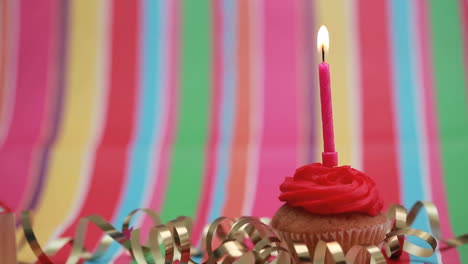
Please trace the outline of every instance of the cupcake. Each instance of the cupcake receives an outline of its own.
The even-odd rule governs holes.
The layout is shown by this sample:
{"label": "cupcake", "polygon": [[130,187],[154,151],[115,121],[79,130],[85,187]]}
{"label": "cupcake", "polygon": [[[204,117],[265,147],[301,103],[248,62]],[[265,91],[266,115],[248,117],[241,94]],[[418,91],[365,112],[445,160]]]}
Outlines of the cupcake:
{"label": "cupcake", "polygon": [[[345,253],[354,245],[379,245],[384,239],[389,222],[385,215],[381,213],[383,202],[379,194],[374,181],[363,173],[349,166],[327,167],[317,162],[297,169],[293,177],[287,177],[280,187],[281,193],[279,199],[285,203],[276,213],[272,220],[272,225],[283,237],[296,243],[304,243],[309,242],[314,249],[319,240],[330,241],[337,241]],[[367,263],[365,254],[361,254],[355,263]]]}

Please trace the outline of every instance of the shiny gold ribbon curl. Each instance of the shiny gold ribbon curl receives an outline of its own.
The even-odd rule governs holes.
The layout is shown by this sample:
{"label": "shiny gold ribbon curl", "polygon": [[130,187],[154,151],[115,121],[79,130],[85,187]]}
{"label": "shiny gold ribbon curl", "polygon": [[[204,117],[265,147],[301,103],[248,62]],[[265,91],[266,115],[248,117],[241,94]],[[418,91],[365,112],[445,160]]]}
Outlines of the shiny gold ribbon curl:
{"label": "shiny gold ribbon curl", "polygon": [[[461,245],[468,244],[468,234],[449,239],[442,239],[438,211],[434,203],[421,201],[415,203],[408,212],[402,205],[393,204],[387,211],[387,217],[392,224],[381,247],[374,245],[355,245],[345,254],[338,242],[334,241],[319,241],[314,248],[309,240],[302,244],[298,244],[283,238],[273,229],[269,225],[269,219],[264,218],[244,217],[237,219],[222,217],[217,219],[205,228],[203,236],[201,251],[195,251],[190,242],[192,223],[191,219],[187,217],[179,217],[163,225],[158,214],[148,209],[138,209],[131,212],[125,219],[120,231],[99,216],[93,215],[80,219],[74,237],[62,238],[50,243],[48,247],[43,249],[36,238],[32,224],[32,215],[28,212],[22,212],[21,219],[24,238],[38,259],[39,263],[53,263],[50,257],[69,244],[73,247],[66,264],[77,263],[81,260],[98,260],[106,251],[112,242],[117,242],[127,251],[138,264],[162,263],[166,264],[179,263],[198,264],[192,259],[193,255],[203,255],[202,264],[241,264],[274,263],[289,264],[298,263],[305,260],[316,264],[325,263],[328,252],[334,263],[345,264],[355,263],[358,257],[363,254],[367,254],[371,263],[381,264],[386,263],[382,248],[388,258],[398,258],[403,251],[415,256],[430,257],[435,251],[439,242],[443,243],[448,247],[456,247]],[[147,243],[141,243],[141,229],[130,230],[130,224],[135,215],[140,212],[145,213],[154,222],[149,232]],[[88,251],[84,246],[87,227],[91,222],[105,234],[94,252]],[[429,218],[430,228],[429,232],[411,228],[415,218],[420,214],[421,208],[425,210]],[[405,237],[414,236],[424,241],[429,247],[421,247],[410,242]]]}
{"label": "shiny gold ribbon curl", "polygon": [[314,248],[309,240],[304,244],[293,244],[294,248],[289,250],[293,250],[297,253],[292,256],[296,256],[295,263],[300,263],[300,261],[312,262],[314,264],[322,264],[326,263],[326,256],[328,252],[334,264],[350,264],[355,263],[362,251],[363,252],[368,254],[371,263],[380,264],[387,263],[385,258],[380,248],[374,245],[356,245],[350,248],[346,254],[344,252],[340,244],[335,241],[327,242],[320,240]]}

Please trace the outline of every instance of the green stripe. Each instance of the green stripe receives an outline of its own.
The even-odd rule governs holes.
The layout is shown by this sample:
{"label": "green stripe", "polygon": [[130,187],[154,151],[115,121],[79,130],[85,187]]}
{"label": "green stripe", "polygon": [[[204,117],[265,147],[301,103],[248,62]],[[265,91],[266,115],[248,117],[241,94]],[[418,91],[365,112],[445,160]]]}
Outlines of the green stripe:
{"label": "green stripe", "polygon": [[211,62],[210,45],[211,19],[210,0],[186,0],[181,2],[181,34],[180,39],[181,55],[181,77],[179,97],[179,112],[176,139],[172,152],[172,162],[169,176],[167,193],[161,216],[166,220],[182,215],[194,217],[200,195],[200,187],[202,182],[204,162],[205,146],[207,135],[210,82]]}
{"label": "green stripe", "polygon": [[[448,204],[452,226],[455,234],[459,235],[467,232],[467,226],[468,206],[466,201],[468,182],[467,166],[468,162],[468,118],[467,97],[465,87],[463,55],[459,8],[459,0],[431,0],[430,11],[431,15],[435,81],[437,98],[439,121],[439,128],[445,184],[447,191]],[[465,246],[463,251],[459,249],[462,263],[468,263],[468,251]]]}

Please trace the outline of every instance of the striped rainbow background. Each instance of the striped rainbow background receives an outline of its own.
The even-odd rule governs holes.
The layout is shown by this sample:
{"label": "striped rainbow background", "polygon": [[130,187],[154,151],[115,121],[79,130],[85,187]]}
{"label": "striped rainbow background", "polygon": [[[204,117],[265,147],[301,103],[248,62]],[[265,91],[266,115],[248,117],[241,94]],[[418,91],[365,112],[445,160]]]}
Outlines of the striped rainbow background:
{"label": "striped rainbow background", "polygon": [[[133,0],[0,0],[0,200],[16,210],[34,209],[38,237],[43,244],[55,238],[73,234],[78,217],[96,213],[118,225],[132,208],[147,207],[160,211],[165,220],[181,215],[194,216],[195,241],[205,223],[220,215],[233,216],[248,215],[271,216],[278,207],[278,184],[299,165],[318,160],[321,149],[317,79],[316,32],[322,23],[328,27],[331,37],[331,48],[327,59],[331,66],[337,148],[342,162],[363,170],[375,179],[387,204],[398,202],[409,206],[418,200],[432,200],[440,209],[443,233],[447,237],[467,232],[468,210],[468,106],[467,95],[468,53],[468,1],[464,0],[329,0],[325,1],[241,0]],[[466,247],[439,252],[427,261],[431,263],[468,263],[468,251]],[[115,259],[125,263],[121,250],[115,245],[103,259],[103,264]],[[91,245],[102,235],[92,229],[88,238]],[[21,260],[32,260],[32,253],[27,248],[20,253]],[[417,227],[428,230],[427,220],[418,219]],[[149,220],[141,217],[136,224],[149,227]],[[409,257],[404,255],[402,263],[408,263]]]}

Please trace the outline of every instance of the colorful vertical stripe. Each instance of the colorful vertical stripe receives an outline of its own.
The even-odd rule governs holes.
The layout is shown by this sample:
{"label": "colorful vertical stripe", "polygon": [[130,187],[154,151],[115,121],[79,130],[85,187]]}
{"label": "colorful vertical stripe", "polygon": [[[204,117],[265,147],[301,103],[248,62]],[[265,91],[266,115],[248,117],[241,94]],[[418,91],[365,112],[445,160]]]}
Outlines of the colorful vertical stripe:
{"label": "colorful vertical stripe", "polygon": [[264,102],[263,98],[264,68],[264,56],[263,52],[264,35],[259,33],[264,31],[264,23],[263,0],[255,0],[249,2],[250,11],[249,14],[252,19],[252,23],[251,30],[249,35],[250,39],[249,45],[252,52],[249,62],[252,70],[252,76],[250,84],[251,89],[249,94],[250,98],[249,102],[252,108],[251,118],[249,122],[251,128],[249,134],[249,146],[247,156],[247,173],[246,181],[244,186],[245,190],[245,198],[242,205],[242,215],[252,215],[253,202],[256,196],[257,180],[259,165],[261,142],[263,126],[263,118]]}
{"label": "colorful vertical stripe", "polygon": [[[298,163],[303,164],[307,163],[309,153],[311,148],[309,145],[310,140],[309,135],[309,129],[311,121],[309,107],[308,94],[311,90],[308,84],[308,77],[312,75],[309,70],[312,66],[309,67],[310,58],[307,52],[311,50],[310,48],[311,44],[307,41],[312,39],[312,35],[308,33],[308,27],[304,28],[298,25],[296,34],[297,38],[296,44],[297,44],[296,50],[298,74],[297,75],[297,90],[298,88],[297,94],[298,96],[296,112],[298,120],[298,129],[297,142],[298,146],[297,151]],[[309,14],[312,13],[308,5],[305,4],[309,2],[302,0],[296,5],[297,11],[296,21],[300,25],[311,22]]]}
{"label": "colorful vertical stripe", "polygon": [[[87,215],[94,211],[99,210],[101,215],[108,219],[113,219],[116,214],[120,194],[126,189],[125,174],[128,164],[128,151],[133,136],[135,124],[135,108],[137,97],[137,86],[138,59],[137,48],[139,44],[138,20],[140,9],[139,1],[130,2],[119,0],[113,2],[111,46],[107,99],[105,121],[103,125],[102,135],[99,140],[92,166],[86,198],[78,215]],[[65,231],[63,235],[71,235],[76,226],[77,222],[73,222]],[[103,234],[93,233],[87,239],[94,244]],[[132,14],[123,16],[128,12]]]}
{"label": "colorful vertical stripe", "polygon": [[166,43],[162,38],[158,38],[165,30],[165,16],[164,9],[166,4],[163,0],[158,2],[145,0],[141,3],[143,29],[140,38],[140,44],[143,48],[140,52],[141,75],[139,99],[139,107],[136,133],[133,145],[132,156],[125,187],[128,192],[135,192],[138,188],[132,184],[137,183],[137,186],[147,186],[148,190],[130,195],[121,195],[121,199],[126,199],[129,201],[121,205],[117,219],[123,220],[123,216],[127,214],[130,209],[143,206],[145,195],[152,192],[150,188],[153,184],[149,184],[157,166],[153,165],[156,157],[155,154],[160,147],[163,124],[165,111],[165,92],[163,89],[166,80],[165,75],[169,72],[162,67],[165,61],[164,50],[167,48]]}
{"label": "colorful vertical stripe", "polygon": [[[194,217],[193,242],[198,243],[205,223],[221,215],[234,217],[242,215],[271,216],[279,206],[279,184],[301,164],[319,161],[322,150],[317,81],[317,54],[315,37],[319,26],[325,24],[330,31],[330,51],[325,59],[331,64],[336,143],[341,164],[350,164],[374,178],[387,205],[397,202],[408,206],[420,199],[434,201],[440,209],[443,236],[450,237],[465,232],[467,210],[464,204],[463,187],[468,185],[463,166],[468,158],[468,88],[466,74],[468,70],[468,2],[464,0],[431,1],[373,0],[352,1],[208,0],[195,1],[145,0],[132,1],[48,0],[43,2],[0,0],[0,178],[0,201],[18,212],[23,209],[35,209],[38,237],[43,244],[57,237],[73,234],[78,217],[98,213],[119,226],[130,209],[145,207],[160,211],[165,221],[183,214]],[[420,260],[404,255],[399,262],[462,263],[468,260],[467,251],[463,249],[438,252],[433,258]],[[102,261],[123,261],[121,248],[114,244]],[[91,230],[87,238],[87,247],[92,249],[103,235]],[[147,229],[152,224],[147,217],[138,217],[134,223]],[[26,247],[20,255],[22,261],[33,260],[32,254]],[[416,222],[417,228],[428,229],[427,221],[421,218]],[[53,259],[59,262],[69,253],[64,249]]]}
{"label": "colorful vertical stripe", "polygon": [[[153,164],[155,157],[155,152],[159,146],[161,130],[163,118],[163,107],[165,106],[162,96],[162,89],[165,74],[162,67],[164,61],[163,50],[163,39],[158,37],[163,32],[165,19],[163,11],[165,2],[161,1],[148,1],[144,0],[140,2],[141,13],[139,23],[141,23],[141,30],[139,38],[140,51],[139,56],[139,91],[136,118],[136,130],[131,145],[130,158],[123,187],[124,189],[120,194],[117,211],[114,215],[114,222],[120,227],[128,213],[134,209],[145,207],[144,199],[147,194],[151,192],[150,188],[152,185],[150,180],[155,168]],[[117,243],[114,243],[103,258],[103,260],[113,257],[119,251],[120,247]]]}
{"label": "colorful vertical stripe", "polygon": [[[422,123],[423,114],[421,105],[422,101],[416,96],[421,84],[417,73],[420,66],[416,61],[417,57],[415,53],[410,52],[416,44],[416,39],[415,24],[411,19],[414,15],[417,6],[405,0],[398,0],[390,2],[389,11],[392,18],[390,27],[392,43],[393,71],[395,83],[394,91],[398,148],[400,154],[398,159],[401,181],[406,183],[403,187],[403,204],[408,207],[412,206],[416,202],[422,200],[427,200],[429,184],[426,181],[427,170],[426,170],[428,162],[425,155],[425,151],[422,147],[424,135]],[[429,229],[429,223],[426,214],[426,219],[419,217],[415,222],[415,227],[425,230]],[[437,262],[437,254],[424,261]],[[414,257],[410,258],[415,261],[422,261],[420,258]],[[418,244],[424,244],[415,239],[411,242]]]}
{"label": "colorful vertical stripe", "polygon": [[[182,214],[194,217],[198,205],[201,183],[203,178],[208,121],[207,119],[210,102],[209,92],[211,88],[210,77],[211,66],[210,51],[211,13],[210,0],[200,1],[183,1],[180,6],[181,18],[181,37],[182,41],[180,47],[180,82],[177,124],[176,138],[172,150],[172,159],[169,172],[171,176],[168,180],[167,190],[164,205],[161,210],[163,218],[167,220]],[[179,204],[175,208],[174,204]]]}
{"label": "colorful vertical stripe", "polygon": [[[428,164],[426,170],[431,190],[428,194],[427,198],[437,204],[441,219],[441,230],[444,237],[454,237],[450,222],[447,205],[446,191],[442,176],[443,174],[440,153],[440,147],[437,116],[435,104],[434,78],[433,69],[433,60],[431,52],[432,46],[428,22],[429,17],[428,2],[424,0],[418,0],[417,16],[419,30],[417,30],[419,38],[420,51],[419,56],[419,69],[421,81],[420,88],[421,95],[424,107],[423,120],[425,124],[425,148],[427,155]],[[443,262],[459,262],[458,252],[454,250],[440,252],[441,256]]]}
{"label": "colorful vertical stripe", "polygon": [[10,29],[8,24],[10,19],[9,13],[11,12],[11,8],[9,5],[9,1],[2,1],[0,4],[1,19],[0,36],[0,41],[1,39],[0,46],[0,123],[4,117],[5,93],[5,85],[7,57],[9,34],[8,34]]}
{"label": "colorful vertical stripe", "polygon": [[[177,71],[179,68],[179,60],[180,52],[179,48],[180,38],[180,24],[179,20],[180,6],[178,1],[168,1],[165,6],[168,10],[168,24],[164,33],[167,38],[164,44],[168,51],[164,54],[167,65],[167,79],[162,84],[165,96],[166,107],[164,117],[162,124],[164,124],[160,146],[153,162],[157,164],[157,168],[153,171],[153,178],[156,178],[152,188],[151,198],[149,202],[149,207],[159,211],[163,205],[167,185],[169,169],[172,155],[172,148],[176,126],[176,121],[178,102],[177,103],[178,96],[179,82],[177,78]],[[149,224],[149,218],[143,224]]]}
{"label": "colorful vertical stripe", "polygon": [[[70,40],[68,46],[68,65],[66,75],[66,95],[64,99],[66,103],[60,129],[60,133],[49,161],[48,178],[42,194],[35,218],[35,224],[43,227],[36,235],[43,241],[48,241],[60,225],[74,209],[75,204],[86,195],[80,189],[86,187],[87,176],[83,174],[83,166],[87,153],[86,148],[93,132],[93,128],[97,124],[92,122],[97,113],[98,97],[97,86],[98,72],[98,44],[102,40],[98,37],[102,34],[98,25],[99,5],[94,1],[72,1],[70,5]],[[32,253],[25,248],[19,257],[32,261]]]}
{"label": "colorful vertical stripe", "polygon": [[[464,168],[468,154],[468,128],[467,103],[465,67],[463,60],[463,40],[460,19],[459,5],[458,1],[446,1],[442,3],[438,1],[430,1],[430,22],[432,30],[432,49],[434,61],[434,79],[437,109],[439,124],[439,135],[440,139],[442,164],[450,218],[454,233],[459,234],[466,232],[466,222],[463,218],[468,212],[464,198],[466,191],[463,187],[468,185],[468,179],[460,176]],[[468,261],[468,251],[460,250],[461,263]]]}
{"label": "colorful vertical stripe", "polygon": [[346,1],[347,5],[345,6],[347,19],[345,34],[347,34],[348,44],[347,48],[348,52],[348,68],[349,84],[350,108],[351,136],[352,140],[351,145],[351,164],[357,169],[362,170],[363,165],[362,164],[362,117],[361,113],[362,109],[361,86],[361,76],[360,53],[359,30],[358,26],[359,21],[358,12],[357,13],[358,7],[355,0],[353,1]]}
{"label": "colorful vertical stripe", "polygon": [[51,0],[40,4],[29,1],[21,1],[19,14],[20,18],[19,27],[18,51],[17,72],[21,72],[21,77],[15,79],[15,100],[12,111],[11,122],[2,147],[0,151],[0,161],[6,175],[12,175],[5,178],[0,190],[5,196],[4,202],[16,210],[25,209],[24,202],[28,200],[38,180],[35,172],[39,152],[37,147],[42,145],[45,133],[44,129],[47,117],[47,104],[54,99],[49,80],[53,70],[51,66],[53,62],[49,57],[55,58],[51,54],[55,39],[54,34],[56,3]]}
{"label": "colorful vertical stripe", "polygon": [[223,63],[224,59],[222,46],[223,42],[222,33],[222,28],[224,24],[222,18],[222,1],[212,1],[211,12],[213,19],[212,36],[211,40],[212,46],[212,51],[211,64],[212,62],[211,87],[212,101],[209,113],[211,122],[209,123],[207,144],[205,152],[206,157],[205,161],[204,175],[199,204],[196,214],[196,220],[194,226],[194,232],[196,235],[191,239],[195,243],[200,240],[200,235],[202,234],[205,224],[208,220],[212,206],[214,202],[211,198],[216,190],[214,188],[216,177],[216,170],[217,172],[216,162],[218,154],[218,146],[220,139],[220,123],[221,121],[220,108],[222,84]]}
{"label": "colorful vertical stripe", "polygon": [[1,100],[0,121],[0,146],[4,145],[13,117],[12,112],[14,108],[16,85],[15,87],[17,76],[18,51],[19,31],[19,20],[20,18],[19,1],[12,1],[2,1],[2,12],[6,14],[2,16],[2,38],[1,42],[2,52],[2,73],[0,87]]}
{"label": "colorful vertical stripe", "polygon": [[[208,220],[212,221],[218,217],[221,213],[226,199],[226,194],[225,183],[229,181],[233,136],[233,128],[235,108],[237,100],[236,90],[237,82],[236,70],[237,66],[236,53],[237,40],[236,28],[237,6],[235,1],[231,0],[223,0],[221,6],[224,20],[222,24],[223,39],[222,41],[223,61],[222,73],[223,79],[221,93],[220,104],[221,108],[219,112],[219,133],[220,135],[218,143],[216,166],[214,187],[211,198],[212,204]],[[230,176],[236,177],[234,174]]]}
{"label": "colorful vertical stripe", "polygon": [[307,152],[306,159],[307,163],[316,162],[319,158],[317,149],[321,149],[321,127],[318,121],[320,118],[319,108],[320,109],[318,88],[319,90],[318,79],[318,71],[313,70],[317,62],[316,36],[315,36],[318,25],[318,12],[317,8],[312,1],[305,1],[303,11],[305,14],[305,19],[301,25],[303,29],[302,30],[305,35],[305,56],[304,54],[306,76],[305,85],[305,103],[307,106],[305,112],[307,120],[301,122],[309,125],[305,128],[306,132],[307,142],[305,147]]}
{"label": "colorful vertical stripe", "polygon": [[252,215],[272,216],[280,204],[277,198],[279,194],[279,185],[285,177],[292,174],[297,164],[297,153],[296,149],[297,133],[297,116],[295,115],[296,107],[297,64],[294,49],[296,45],[296,28],[298,24],[294,17],[297,11],[294,4],[278,0],[269,1],[263,1],[264,23],[264,74],[263,93],[265,100],[263,111],[263,124],[256,195]]}
{"label": "colorful vertical stripe", "polygon": [[55,35],[53,48],[51,46],[51,52],[54,57],[51,68],[56,69],[50,72],[49,82],[51,87],[51,100],[47,102],[48,119],[45,128],[45,134],[43,143],[44,149],[39,151],[40,155],[37,166],[37,182],[34,190],[28,200],[25,201],[24,207],[30,210],[35,210],[41,196],[44,185],[47,179],[48,160],[49,160],[54,143],[58,137],[59,126],[63,112],[63,108],[65,89],[65,81],[67,65],[67,48],[68,32],[67,33],[68,22],[69,0],[65,1],[57,1],[56,5],[58,16],[54,16],[56,20],[54,20],[54,30],[57,31]]}
{"label": "colorful vertical stripe", "polygon": [[390,54],[389,21],[386,20],[387,14],[388,1],[377,1],[367,0],[357,2],[359,42],[361,91],[362,139],[362,150],[363,170],[374,178],[387,205],[400,201],[402,187],[398,176],[396,134],[394,122],[395,118],[393,94],[392,89],[393,81],[390,68],[391,62]]}
{"label": "colorful vertical stripe", "polygon": [[[161,117],[160,131],[161,131],[159,142],[156,142],[153,160],[150,161],[153,167],[151,180],[146,197],[144,207],[159,211],[163,205],[168,178],[168,170],[171,160],[171,146],[173,145],[178,103],[177,102],[179,83],[177,78],[177,71],[179,64],[179,33],[180,23],[179,19],[180,5],[179,1],[169,1],[165,0],[160,5],[161,19],[165,18],[164,27],[161,23],[161,33],[164,37],[160,44],[164,49],[161,48],[161,55],[163,70],[166,76],[159,80],[161,100],[160,103],[165,105],[165,107],[159,106],[162,112]],[[147,230],[153,226],[153,221],[147,216],[140,220],[143,230]],[[115,259],[119,261],[129,256],[122,254]],[[143,239],[147,238],[143,233]]]}
{"label": "colorful vertical stripe", "polygon": [[464,52],[465,72],[465,76],[467,76],[468,74],[468,1],[464,0],[460,0],[459,2],[460,8],[460,12],[462,23],[461,27],[463,38],[463,45],[462,47]]}
{"label": "colorful vertical stripe", "polygon": [[250,49],[251,39],[251,23],[252,25],[251,8],[249,5],[249,0],[241,0],[236,3],[237,16],[234,25],[237,24],[237,30],[234,32],[237,36],[237,40],[230,56],[235,57],[236,61],[233,75],[237,75],[235,89],[237,93],[235,105],[235,110],[233,126],[233,138],[231,146],[231,156],[229,174],[230,176],[226,186],[227,194],[223,215],[235,217],[242,214],[242,206],[246,198],[245,189],[247,175],[248,153],[250,144],[249,135],[251,129],[252,109],[250,92],[252,75],[251,72],[251,62],[252,54]]}

